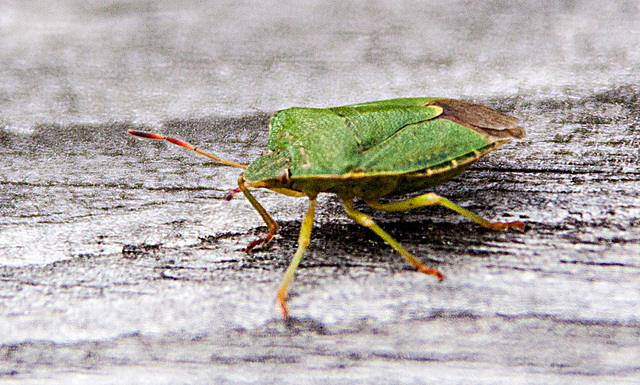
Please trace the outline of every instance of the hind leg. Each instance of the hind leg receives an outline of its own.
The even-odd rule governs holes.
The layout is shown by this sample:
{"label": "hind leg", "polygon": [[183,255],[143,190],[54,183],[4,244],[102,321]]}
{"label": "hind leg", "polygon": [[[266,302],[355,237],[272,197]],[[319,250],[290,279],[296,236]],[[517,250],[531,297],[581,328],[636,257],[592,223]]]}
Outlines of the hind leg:
{"label": "hind leg", "polygon": [[426,194],[400,201],[388,203],[380,203],[376,201],[366,201],[373,209],[386,212],[405,211],[411,210],[415,208],[437,204],[444,206],[476,222],[486,228],[494,230],[502,230],[513,227],[525,230],[525,224],[519,221],[509,222],[492,222],[477,215],[461,207],[445,198],[433,193],[426,193]]}

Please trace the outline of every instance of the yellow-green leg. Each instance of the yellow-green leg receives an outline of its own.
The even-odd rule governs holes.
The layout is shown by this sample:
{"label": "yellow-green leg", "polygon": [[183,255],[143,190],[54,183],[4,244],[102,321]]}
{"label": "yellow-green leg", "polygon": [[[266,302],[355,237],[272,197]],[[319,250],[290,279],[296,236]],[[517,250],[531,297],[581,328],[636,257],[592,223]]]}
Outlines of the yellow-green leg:
{"label": "yellow-green leg", "polygon": [[285,318],[289,318],[289,313],[286,304],[287,289],[303,256],[304,253],[309,244],[310,240],[314,217],[316,202],[316,196],[310,197],[310,205],[301,227],[298,242],[298,247],[296,252],[286,271],[279,288],[277,296]]}
{"label": "yellow-green leg", "polygon": [[252,241],[244,250],[245,252],[249,252],[258,245],[267,243],[273,238],[277,231],[279,227],[275,220],[269,215],[261,204],[250,194],[249,189],[245,185],[245,178],[241,175],[238,182],[240,189],[245,196],[251,204],[260,215],[265,222],[270,232],[265,237]]}
{"label": "yellow-green leg", "polygon": [[486,228],[497,230],[503,230],[510,227],[515,227],[524,230],[526,225],[521,221],[507,222],[492,222],[481,217],[434,193],[428,193],[419,196],[400,201],[383,204],[376,201],[366,201],[375,210],[388,212],[403,211],[407,211],[415,208],[437,204],[444,206],[459,213],[464,216],[469,218]]}
{"label": "yellow-green leg", "polygon": [[372,230],[402,255],[416,270],[425,274],[436,276],[441,281],[444,277],[442,273],[436,269],[426,267],[415,257],[403,248],[399,243],[383,230],[367,215],[358,211],[353,208],[353,201],[350,199],[343,199],[345,209],[349,217],[353,219],[356,222]]}

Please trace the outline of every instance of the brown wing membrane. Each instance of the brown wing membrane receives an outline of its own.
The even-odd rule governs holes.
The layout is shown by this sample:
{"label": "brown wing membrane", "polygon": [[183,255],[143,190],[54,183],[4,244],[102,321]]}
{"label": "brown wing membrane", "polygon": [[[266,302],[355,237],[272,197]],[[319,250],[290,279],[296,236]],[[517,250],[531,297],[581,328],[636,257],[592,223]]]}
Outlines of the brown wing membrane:
{"label": "brown wing membrane", "polygon": [[472,128],[479,132],[493,137],[502,138],[514,137],[519,139],[525,137],[525,128],[518,126],[519,119],[513,117],[504,115],[486,106],[475,104],[453,99],[437,99],[426,104],[431,105],[435,105],[443,108],[443,114],[437,118],[451,120],[462,125]]}

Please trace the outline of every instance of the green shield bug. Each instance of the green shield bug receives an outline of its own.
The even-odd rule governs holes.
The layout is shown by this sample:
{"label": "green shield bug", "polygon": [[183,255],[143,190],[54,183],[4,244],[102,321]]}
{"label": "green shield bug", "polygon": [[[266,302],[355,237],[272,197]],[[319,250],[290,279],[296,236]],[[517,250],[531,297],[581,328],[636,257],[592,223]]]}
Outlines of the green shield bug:
{"label": "green shield bug", "polygon": [[144,138],[164,140],[197,152],[225,165],[246,169],[239,178],[237,191],[241,191],[267,224],[269,231],[265,236],[250,243],[244,250],[248,252],[257,246],[269,242],[279,229],[277,223],[251,194],[249,188],[266,188],[288,196],[308,197],[310,204],[301,226],[297,250],[285,273],[277,294],[284,316],[289,317],[286,301],[287,290],[310,239],[318,193],[334,193],[342,199],[346,213],[354,221],[372,230],[403,256],[417,271],[443,279],[442,273],[436,269],[426,267],[373,221],[371,217],[354,209],[353,202],[355,198],[360,198],[374,209],[387,212],[402,211],[437,204],[447,207],[490,229],[500,230],[512,227],[524,230],[525,224],[521,222],[491,222],[431,192],[399,201],[380,203],[379,198],[398,196],[420,191],[443,183],[459,174],[475,161],[509,141],[511,137],[524,138],[525,130],[518,125],[518,119],[498,113],[489,107],[446,98],[403,98],[327,108],[291,108],[275,112],[270,119],[267,153],[248,165],[224,160],[204,152],[187,143],[171,137],[130,130],[130,134]]}

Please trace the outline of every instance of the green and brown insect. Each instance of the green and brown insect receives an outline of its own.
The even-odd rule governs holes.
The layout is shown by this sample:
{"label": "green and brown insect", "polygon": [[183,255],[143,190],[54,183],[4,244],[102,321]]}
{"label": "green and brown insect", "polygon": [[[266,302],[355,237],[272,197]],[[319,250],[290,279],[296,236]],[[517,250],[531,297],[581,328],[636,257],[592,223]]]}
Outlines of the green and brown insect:
{"label": "green and brown insect", "polygon": [[521,222],[491,222],[431,192],[407,199],[388,203],[380,203],[379,198],[398,196],[420,191],[443,183],[458,175],[478,159],[514,138],[524,138],[525,130],[517,124],[519,119],[501,114],[486,106],[445,98],[403,98],[327,108],[290,108],[273,113],[269,124],[268,153],[247,165],[221,159],[174,138],[131,130],[130,134],[144,138],[165,140],[204,155],[222,164],[245,169],[238,180],[239,188],[267,224],[269,231],[265,236],[252,242],[245,248],[247,252],[271,240],[278,230],[277,223],[251,194],[249,188],[266,188],[285,195],[297,197],[308,197],[310,204],[301,226],[297,250],[284,276],[277,295],[285,318],[290,315],[286,304],[287,289],[310,240],[317,197],[320,193],[336,193],[343,201],[346,214],[356,222],[372,230],[388,243],[420,272],[443,279],[442,273],[434,268],[426,267],[380,227],[367,215],[354,209],[353,202],[355,198],[360,198],[376,210],[388,212],[401,211],[437,204],[447,207],[473,220],[486,228],[500,230],[513,227],[525,230],[525,224]]}

